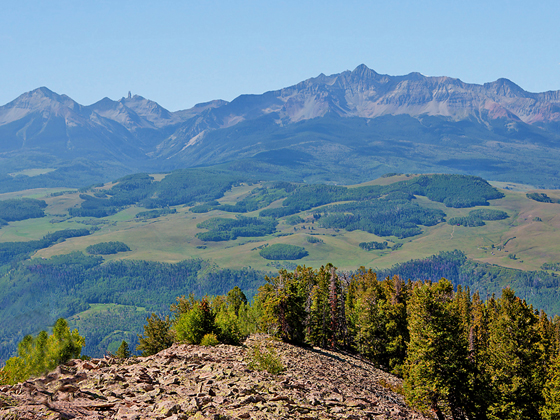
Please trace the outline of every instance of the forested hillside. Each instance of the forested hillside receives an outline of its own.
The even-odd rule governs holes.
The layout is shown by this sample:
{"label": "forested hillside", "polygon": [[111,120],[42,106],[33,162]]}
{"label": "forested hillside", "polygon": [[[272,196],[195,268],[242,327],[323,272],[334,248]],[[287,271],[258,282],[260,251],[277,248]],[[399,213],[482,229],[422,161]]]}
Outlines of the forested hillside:
{"label": "forested hillside", "polygon": [[[560,324],[558,316],[553,319],[544,311],[535,309],[508,287],[486,298],[468,288],[454,287],[448,279],[408,281],[397,275],[380,279],[373,271],[362,268],[354,273],[338,273],[331,264],[315,269],[299,266],[292,272],[283,269],[275,276],[268,277],[251,302],[237,285],[222,296],[196,298],[194,294],[180,297],[170,306],[172,316],[159,316],[153,313],[147,319],[137,349],[145,356],[155,355],[176,343],[199,344],[210,348],[220,343],[238,346],[253,332],[267,333],[289,343],[329,350],[332,358],[340,350],[360,357],[377,367],[402,378],[402,385],[388,387],[404,396],[411,406],[440,420],[449,419],[554,420],[560,410],[558,373],[560,344]],[[44,330],[35,337],[26,336],[19,347],[18,356],[11,358],[0,372],[0,383],[14,383],[55,366],[43,367],[48,360],[45,356],[61,347],[68,348],[66,359],[58,353],[60,361],[77,356],[84,340],[77,331],[70,333],[64,320],[59,319],[51,337]],[[245,359],[249,371],[267,371],[269,375],[278,375],[288,369],[272,344],[252,342],[249,354]],[[128,343],[123,341],[113,357],[127,360],[130,356]],[[461,255],[455,253],[438,259],[461,259]],[[354,367],[345,372],[350,378],[354,377]]]}
{"label": "forested hillside", "polygon": [[[381,278],[398,274],[405,279],[436,280],[443,277],[488,297],[508,285],[529,302],[551,314],[559,314],[555,255],[559,255],[553,241],[557,203],[531,200],[523,194],[496,189],[480,178],[454,175],[412,175],[392,174],[368,184],[350,187],[270,181],[248,180],[235,172],[190,169],[163,175],[136,174],[76,191],[68,190],[33,193],[33,200],[13,199],[19,195],[7,195],[0,203],[6,214],[27,205],[31,219],[6,221],[0,228],[0,321],[5,325],[0,338],[0,359],[6,360],[23,336],[51,326],[58,317],[65,317],[87,337],[85,351],[92,356],[115,350],[123,339],[135,345],[143,323],[150,312],[165,314],[170,301],[181,295],[221,294],[238,284],[251,299],[267,273],[300,265],[318,267],[332,260],[341,272],[351,273],[361,266],[373,267]],[[543,226],[547,232],[532,231]],[[556,193],[546,193],[556,200]]]}

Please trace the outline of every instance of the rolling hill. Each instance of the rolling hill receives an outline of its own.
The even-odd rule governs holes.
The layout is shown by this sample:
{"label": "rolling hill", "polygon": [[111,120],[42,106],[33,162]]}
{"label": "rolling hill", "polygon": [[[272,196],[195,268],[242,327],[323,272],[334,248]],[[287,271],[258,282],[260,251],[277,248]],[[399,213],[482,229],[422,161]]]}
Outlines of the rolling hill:
{"label": "rolling hill", "polygon": [[[222,294],[236,285],[252,297],[267,274],[301,265],[318,267],[331,262],[342,272],[350,273],[362,266],[374,269],[381,276],[398,274],[408,278],[446,278],[480,292],[484,297],[510,284],[520,296],[551,314],[560,314],[557,271],[560,254],[557,239],[560,227],[558,191],[502,183],[500,191],[479,178],[453,175],[394,175],[350,187],[270,181],[244,181],[238,173],[212,172],[208,169],[190,169],[159,175],[138,174],[79,191],[70,189],[30,190],[0,195],[1,202],[23,197],[30,199],[30,211],[27,219],[6,222],[0,229],[0,321],[7,326],[0,337],[0,359],[9,356],[24,333],[35,333],[63,315],[87,337],[86,354],[99,355],[126,339],[133,345],[147,314],[152,312],[165,313],[178,295]],[[550,203],[529,198],[527,192],[547,193]],[[303,248],[306,252],[284,253],[292,247]]]}

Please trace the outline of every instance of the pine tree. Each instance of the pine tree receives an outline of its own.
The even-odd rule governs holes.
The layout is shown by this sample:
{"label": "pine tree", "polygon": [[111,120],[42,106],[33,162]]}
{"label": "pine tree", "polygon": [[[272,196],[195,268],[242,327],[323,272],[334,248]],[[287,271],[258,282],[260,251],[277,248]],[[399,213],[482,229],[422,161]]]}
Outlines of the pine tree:
{"label": "pine tree", "polygon": [[121,344],[117,350],[114,356],[121,359],[125,359],[130,357],[131,356],[131,352],[130,352],[128,343],[124,340],[123,340]]}
{"label": "pine tree", "polygon": [[174,340],[171,330],[172,323],[168,316],[162,319],[153,312],[150,317],[147,318],[147,323],[144,327],[144,333],[141,337],[139,334],[139,343],[136,349],[142,352],[143,357],[155,354],[169,347],[173,344]]}
{"label": "pine tree", "polygon": [[556,420],[560,419],[560,356],[557,356],[554,360],[549,369],[546,383],[543,390],[544,403],[540,411],[541,416],[543,420]]}
{"label": "pine tree", "polygon": [[407,400],[413,405],[426,411],[431,411],[439,420],[443,420],[447,414],[454,419],[464,418],[464,408],[468,393],[466,386],[468,380],[467,344],[463,333],[459,311],[453,303],[453,287],[449,281],[443,279],[436,283],[416,284],[408,305],[410,341],[404,369],[404,389]]}
{"label": "pine tree", "polygon": [[544,366],[540,363],[543,359],[543,349],[540,342],[538,327],[538,318],[526,302],[517,297],[511,289],[507,288],[502,291],[501,299],[489,301],[488,344],[486,355],[485,367],[490,383],[488,418],[492,420],[534,420],[542,403],[542,395],[541,391],[544,385],[545,372]]}

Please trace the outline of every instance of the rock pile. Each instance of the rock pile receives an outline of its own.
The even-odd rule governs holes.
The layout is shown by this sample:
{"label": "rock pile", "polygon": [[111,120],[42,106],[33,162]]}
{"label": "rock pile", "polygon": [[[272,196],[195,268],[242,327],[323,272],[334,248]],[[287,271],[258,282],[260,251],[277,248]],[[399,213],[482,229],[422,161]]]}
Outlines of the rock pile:
{"label": "rock pile", "polygon": [[[270,340],[265,336],[251,336],[243,347],[225,346],[207,347],[177,344],[153,356],[126,359],[106,358],[86,361],[73,360],[47,375],[12,386],[0,387],[0,419],[191,419],[391,419],[428,419],[405,406],[402,396],[392,390],[401,386],[398,379],[351,355],[316,349],[305,349]],[[265,342],[275,348],[285,367],[284,371],[277,375],[251,369],[252,346]]]}

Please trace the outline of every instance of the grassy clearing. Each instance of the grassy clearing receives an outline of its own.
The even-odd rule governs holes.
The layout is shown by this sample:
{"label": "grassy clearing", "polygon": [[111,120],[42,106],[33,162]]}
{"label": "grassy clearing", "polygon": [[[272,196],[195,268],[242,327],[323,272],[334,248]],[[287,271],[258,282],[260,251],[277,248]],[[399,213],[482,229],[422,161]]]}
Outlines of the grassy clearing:
{"label": "grassy clearing", "polygon": [[495,187],[500,189],[513,191],[520,192],[527,192],[531,190],[533,190],[537,187],[531,185],[523,184],[508,182],[492,181],[488,181],[491,185]]}
{"label": "grassy clearing", "polygon": [[37,168],[33,169],[28,169],[17,172],[12,173],[8,174],[13,177],[15,177],[19,175],[22,175],[30,177],[36,176],[48,173],[57,170],[54,168]]}

